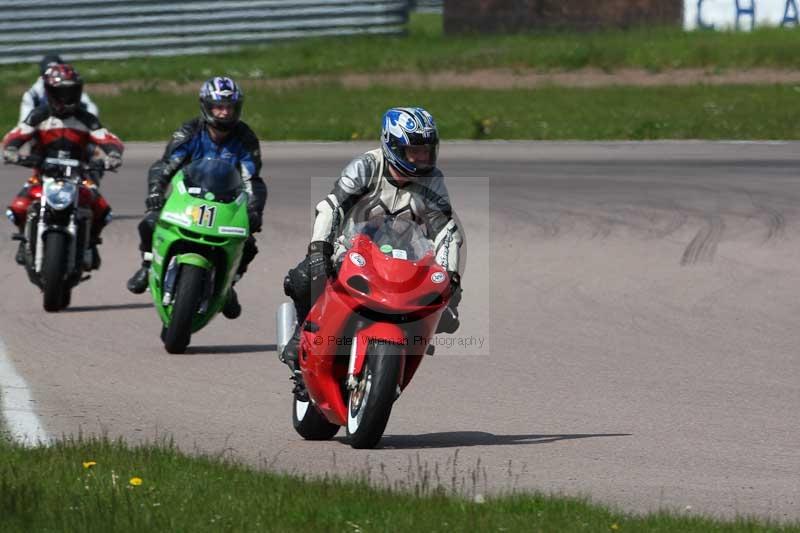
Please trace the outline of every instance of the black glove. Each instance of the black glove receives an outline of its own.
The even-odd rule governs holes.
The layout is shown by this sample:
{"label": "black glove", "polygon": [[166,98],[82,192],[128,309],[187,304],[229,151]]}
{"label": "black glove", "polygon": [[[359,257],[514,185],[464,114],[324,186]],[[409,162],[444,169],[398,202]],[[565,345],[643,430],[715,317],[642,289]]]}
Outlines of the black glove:
{"label": "black glove", "polygon": [[460,275],[456,272],[448,272],[450,283],[450,297],[448,301],[447,306],[442,314],[435,333],[446,333],[451,334],[456,332],[460,325],[459,313],[457,309],[461,299],[462,291],[460,283]]}
{"label": "black glove", "polygon": [[333,253],[333,246],[329,243],[325,241],[315,241],[309,244],[307,258],[309,269],[309,274],[312,284],[321,280],[324,282],[333,272],[331,257]]}
{"label": "black glove", "polygon": [[5,163],[10,164],[17,164],[20,160],[19,149],[15,147],[6,147],[3,151],[3,158]]}
{"label": "black glove", "polygon": [[148,212],[160,210],[164,205],[165,201],[164,199],[163,192],[156,190],[152,190],[148,196],[145,201],[146,208]]}
{"label": "black glove", "polygon": [[109,154],[104,160],[104,170],[114,171],[119,168],[122,164],[122,159],[121,154],[114,152]]}
{"label": "black glove", "polygon": [[250,233],[260,232],[262,228],[263,219],[262,218],[262,214],[254,210],[248,210],[248,218]]}
{"label": "black glove", "polygon": [[462,298],[462,292],[460,274],[457,272],[450,272],[449,270],[448,275],[450,282],[450,297],[447,304],[451,309],[456,310]]}

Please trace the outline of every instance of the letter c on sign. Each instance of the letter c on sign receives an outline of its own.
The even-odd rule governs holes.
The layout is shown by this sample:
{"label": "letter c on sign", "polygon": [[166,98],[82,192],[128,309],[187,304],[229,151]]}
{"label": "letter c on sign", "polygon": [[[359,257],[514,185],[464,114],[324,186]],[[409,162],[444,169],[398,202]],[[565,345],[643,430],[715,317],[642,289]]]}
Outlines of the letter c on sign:
{"label": "letter c on sign", "polygon": [[697,27],[704,30],[711,30],[715,29],[714,24],[707,24],[703,22],[702,15],[702,5],[704,0],[697,0],[697,20],[696,18]]}

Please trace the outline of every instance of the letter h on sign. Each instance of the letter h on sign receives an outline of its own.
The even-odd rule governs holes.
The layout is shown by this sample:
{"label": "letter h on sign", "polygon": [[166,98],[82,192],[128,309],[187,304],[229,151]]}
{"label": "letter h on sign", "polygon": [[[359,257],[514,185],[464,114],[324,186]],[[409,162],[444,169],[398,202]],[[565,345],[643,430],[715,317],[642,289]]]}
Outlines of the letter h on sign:
{"label": "letter h on sign", "polygon": [[750,16],[750,30],[754,29],[755,25],[756,17],[756,0],[750,0],[750,7],[743,7],[743,0],[736,0],[736,22],[735,26],[738,31],[740,28],[740,18],[743,16]]}

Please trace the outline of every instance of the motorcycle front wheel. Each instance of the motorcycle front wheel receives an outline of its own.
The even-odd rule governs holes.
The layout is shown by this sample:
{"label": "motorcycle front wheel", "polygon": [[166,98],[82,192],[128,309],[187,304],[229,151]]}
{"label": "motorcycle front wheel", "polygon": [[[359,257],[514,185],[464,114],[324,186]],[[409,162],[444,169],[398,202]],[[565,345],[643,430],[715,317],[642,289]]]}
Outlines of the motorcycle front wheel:
{"label": "motorcycle front wheel", "polygon": [[206,274],[205,270],[193,265],[185,264],[181,266],[170,322],[163,332],[162,338],[166,351],[173,354],[184,353],[190,342],[192,321],[200,306],[202,297]]}
{"label": "motorcycle front wheel", "polygon": [[44,257],[42,269],[43,303],[44,309],[49,312],[56,312],[68,306],[69,300],[66,296],[70,290],[67,286],[66,276],[67,256],[69,245],[67,234],[59,232],[52,232],[45,235]]}
{"label": "motorcycle front wheel", "polygon": [[352,448],[374,448],[380,440],[386,427],[394,402],[397,397],[398,384],[403,358],[403,352],[400,346],[389,343],[370,343],[367,349],[365,368],[356,388],[349,393],[348,404],[347,434]]}

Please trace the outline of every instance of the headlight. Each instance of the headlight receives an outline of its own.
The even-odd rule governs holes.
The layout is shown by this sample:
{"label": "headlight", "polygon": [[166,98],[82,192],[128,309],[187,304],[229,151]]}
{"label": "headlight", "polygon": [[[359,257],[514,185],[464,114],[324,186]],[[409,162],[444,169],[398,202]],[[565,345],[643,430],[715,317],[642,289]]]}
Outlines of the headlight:
{"label": "headlight", "polygon": [[77,192],[77,187],[72,182],[58,181],[54,181],[47,184],[45,188],[46,201],[48,205],[57,210],[61,210],[70,206],[74,201],[75,196]]}

